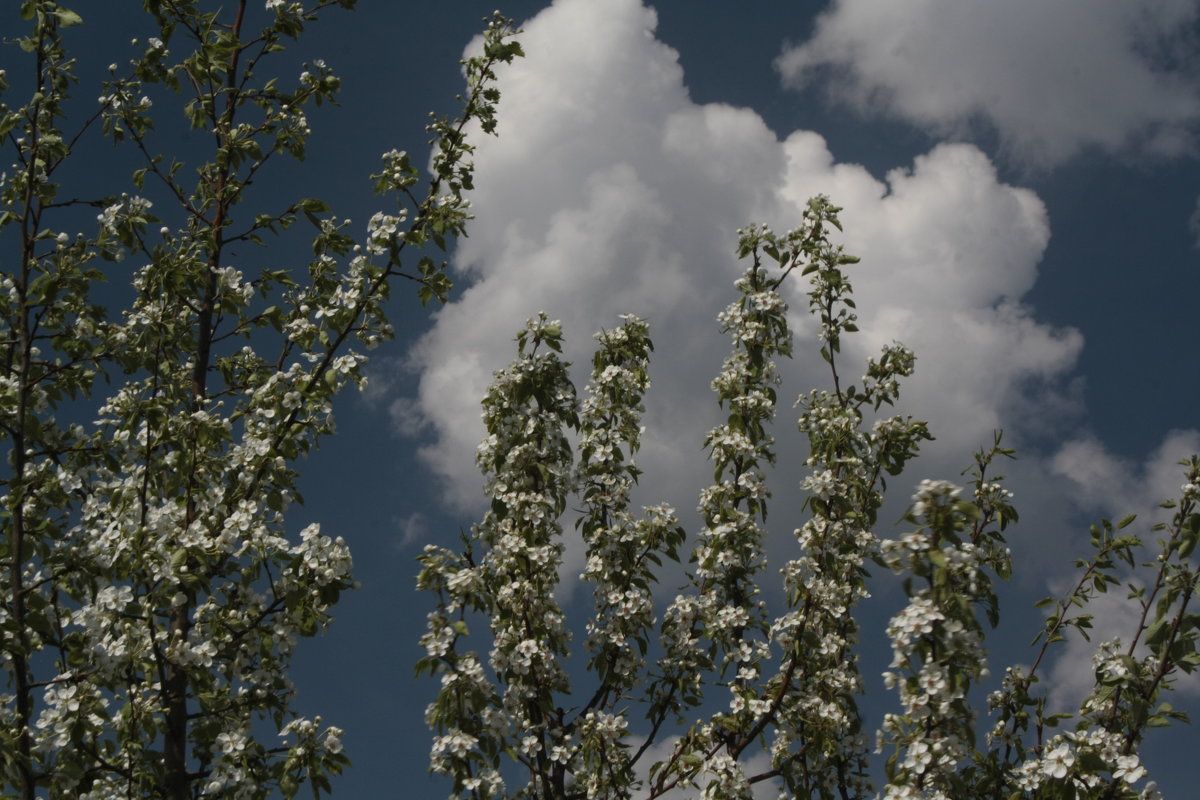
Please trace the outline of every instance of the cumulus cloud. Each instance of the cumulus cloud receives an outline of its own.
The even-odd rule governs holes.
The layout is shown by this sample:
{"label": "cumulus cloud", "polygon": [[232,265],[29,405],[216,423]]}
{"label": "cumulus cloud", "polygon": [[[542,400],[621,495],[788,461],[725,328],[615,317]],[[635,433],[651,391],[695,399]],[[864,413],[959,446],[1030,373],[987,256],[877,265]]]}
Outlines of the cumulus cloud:
{"label": "cumulus cloud", "polygon": [[[1035,283],[1050,231],[1046,209],[1034,192],[1002,183],[988,157],[971,144],[943,144],[882,176],[834,159],[824,139],[814,131],[774,132],[750,109],[691,101],[676,52],[655,38],[656,13],[637,0],[560,0],[523,25],[526,56],[501,73],[500,138],[478,138],[474,224],[453,259],[461,287],[411,352],[409,365],[420,377],[417,394],[389,406],[397,429],[426,434],[421,457],[442,480],[448,505],[473,516],[485,506],[473,453],[483,434],[479,405],[493,374],[514,358],[513,336],[526,318],[542,310],[562,320],[576,384],[585,384],[593,334],[629,311],[649,319],[654,345],[643,443],[641,501],[672,503],[688,518],[710,473],[700,443],[719,415],[709,385],[729,347],[714,322],[742,268],[733,257],[737,227],[761,220],[781,231],[795,225],[809,196],[823,192],[843,207],[844,246],[863,260],[851,271],[863,332],[844,343],[841,361],[846,379],[857,382],[862,361],[891,340],[901,340],[918,354],[917,372],[903,390],[901,410],[928,420],[936,437],[910,475],[892,487],[900,502],[920,477],[957,478],[974,450],[1002,426],[1015,445],[1072,427],[1082,413],[1073,395],[1074,368],[1084,340],[1076,330],[1048,326],[1023,299]],[[1050,460],[1028,454],[1001,469],[1010,474],[1024,522],[1011,536],[1022,588],[1044,593],[1044,578],[1069,566],[1083,541],[1068,513],[1111,501],[1130,472],[1141,476],[1127,499],[1137,504],[1150,495],[1151,471],[1103,461],[1099,443],[1080,440]],[[802,282],[784,284],[797,336],[795,359],[784,365],[778,424],[779,468],[773,478],[772,549],[786,544],[799,517],[796,488],[805,452],[797,444],[790,398],[828,382],[828,368],[818,355]],[[579,572],[580,544],[568,542],[566,575]],[[422,534],[422,518],[404,524],[404,539]],[[1054,673],[1054,682],[1066,688],[1069,675]],[[1075,508],[1063,499],[1072,493],[1081,499]]]}
{"label": "cumulus cloud", "polygon": [[[654,38],[655,13],[634,0],[603,4],[561,0],[523,26],[526,57],[501,74],[500,138],[481,140],[476,156],[478,176],[473,202],[478,219],[455,257],[470,286],[438,313],[434,327],[411,352],[422,379],[415,404],[436,434],[422,454],[446,482],[448,496],[460,507],[478,508],[483,500],[472,454],[482,434],[478,404],[493,373],[513,358],[512,337],[525,318],[541,310],[564,320],[570,359],[586,366],[593,331],[617,324],[617,314],[629,312],[648,318],[656,346],[641,462],[646,469],[647,503],[665,499],[689,513],[708,470],[700,456],[702,436],[718,415],[708,384],[728,349],[714,322],[742,268],[733,257],[737,226],[759,220],[782,230],[795,225],[808,197],[823,192],[844,208],[845,246],[864,260],[854,274],[863,333],[844,348],[843,363],[855,381],[862,360],[896,338],[918,351],[918,372],[908,390],[906,407],[932,423],[944,461],[929,466],[954,475],[996,426],[1029,430],[1018,416],[1034,389],[1056,398],[1083,342],[1077,332],[1043,325],[1020,300],[1033,284],[1049,232],[1045,208],[1033,192],[1001,183],[987,157],[971,145],[943,145],[878,179],[859,166],[835,163],[822,137],[797,131],[781,141],[752,110],[690,101],[675,52]],[[795,363],[785,365],[785,399],[828,381],[828,370],[817,356],[801,281],[787,288],[798,332]],[[786,399],[781,404],[780,437],[793,427]],[[795,473],[776,490],[788,495]]]}
{"label": "cumulus cloud", "polygon": [[[1065,442],[1050,462],[1051,469],[1074,486],[1071,494],[1079,508],[1101,513],[1113,521],[1132,513],[1139,517],[1127,531],[1138,534],[1152,548],[1158,537],[1151,529],[1154,524],[1169,520],[1171,512],[1158,507],[1160,502],[1178,496],[1184,476],[1179,461],[1200,450],[1200,430],[1177,430],[1166,433],[1160,446],[1139,464],[1115,456],[1093,435],[1084,436]],[[1111,588],[1108,593],[1096,596],[1085,611],[1094,616],[1090,642],[1073,633],[1061,648],[1048,679],[1051,698],[1057,710],[1074,709],[1093,687],[1094,675],[1091,659],[1099,643],[1120,638],[1127,646],[1137,628],[1142,609],[1123,588]],[[1193,696],[1200,695],[1200,674],[1180,678],[1176,688]],[[1146,584],[1147,573],[1125,569],[1119,576],[1127,582],[1142,586]],[[1074,586],[1066,578],[1051,584],[1055,594],[1061,596]],[[1146,551],[1143,555],[1149,561],[1152,554]]]}
{"label": "cumulus cloud", "polygon": [[1178,496],[1183,474],[1179,462],[1200,450],[1200,431],[1190,429],[1168,431],[1159,447],[1140,464],[1132,463],[1111,453],[1098,438],[1090,434],[1071,439],[1062,445],[1051,461],[1053,471],[1070,481],[1074,486],[1073,496],[1082,508],[1098,510],[1115,520],[1133,512],[1156,522],[1164,518],[1158,503]]}
{"label": "cumulus cloud", "polygon": [[1200,96],[1196,81],[1200,40],[1195,31],[1200,9],[1192,0],[1157,0],[1133,5],[1119,0],[1005,0],[923,0],[899,4],[882,0],[838,0],[819,18],[811,39],[785,48],[776,65],[788,85],[799,87],[822,82],[834,98],[865,112],[894,116],[941,135],[965,135],[981,121],[994,130],[1004,147],[1019,161],[1042,166],[1054,165],[1090,147],[1110,152],[1134,149],[1166,156],[1192,151],[1200,115]]}
{"label": "cumulus cloud", "polygon": [[[1096,676],[1093,660],[1100,646],[1107,642],[1119,642],[1118,652],[1125,653],[1138,627],[1142,611],[1137,601],[1128,598],[1128,589],[1124,586],[1110,588],[1107,593],[1095,596],[1084,610],[1078,612],[1092,615],[1092,627],[1089,631],[1090,642],[1074,631],[1068,631],[1066,643],[1050,646],[1059,650],[1046,679],[1049,706],[1053,713],[1074,713],[1095,687]],[[1172,689],[1190,699],[1200,696],[1200,674],[1172,673]],[[1147,648],[1140,642],[1133,654],[1142,659],[1148,654]]]}

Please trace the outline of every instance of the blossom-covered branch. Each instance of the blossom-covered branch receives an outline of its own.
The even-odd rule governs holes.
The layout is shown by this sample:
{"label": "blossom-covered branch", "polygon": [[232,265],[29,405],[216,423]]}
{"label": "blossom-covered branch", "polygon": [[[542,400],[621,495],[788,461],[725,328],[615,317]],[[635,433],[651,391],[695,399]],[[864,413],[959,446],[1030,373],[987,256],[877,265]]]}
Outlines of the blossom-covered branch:
{"label": "blossom-covered branch", "polygon": [[[404,156],[387,154],[378,189],[395,197],[397,213],[376,215],[359,243],[319,200],[298,198],[271,212],[248,211],[250,183],[266,181],[283,157],[303,158],[310,128],[304,109],[334,99],[341,82],[326,63],[316,60],[294,79],[268,73],[273,57],[332,6],[353,8],[354,0],[252,3],[243,0],[216,11],[195,0],[145,3],[155,35],[134,43],[133,59],[110,67],[93,114],[68,131],[68,92],[76,79],[66,45],[84,18],[52,1],[23,2],[33,84],[18,108],[0,108],[0,131],[20,170],[0,177],[0,235],[18,247],[0,281],[0,429],[9,449],[11,472],[5,475],[0,620],[4,634],[0,665],[8,680],[0,701],[0,793],[20,797],[293,797],[305,783],[318,795],[347,763],[339,728],[296,714],[289,671],[296,639],[322,630],[341,592],[353,586],[349,546],[312,523],[297,532],[284,515],[296,497],[295,461],[332,430],[332,398],[360,378],[364,356],[349,349],[352,341],[369,348],[392,333],[383,306],[395,277],[418,279],[421,299],[444,297],[449,281],[429,256],[405,252],[444,246],[465,228],[472,168],[463,131],[471,119],[494,124],[494,65],[520,55],[506,19],[488,22],[485,54],[465,62],[469,88],[460,117],[434,122],[434,176],[426,182]],[[142,162],[121,191],[93,199],[72,198],[67,170],[75,143],[102,134]],[[241,269],[230,246],[282,233],[303,216],[315,229],[308,269]],[[160,109],[173,106],[210,147],[192,163],[160,152]],[[125,297],[101,288],[102,262],[135,264],[127,303],[111,314],[103,305]]]}
{"label": "blossom-covered branch", "polygon": [[[558,355],[562,326],[541,316],[518,335],[518,361],[497,375],[483,406],[489,434],[478,454],[492,508],[457,550],[429,546],[418,585],[437,594],[418,669],[440,676],[442,685],[426,716],[436,733],[430,766],[452,779],[455,797],[656,798],[682,791],[706,798],[747,798],[765,782],[790,798],[1155,797],[1136,749],[1147,728],[1182,716],[1157,700],[1177,672],[1196,666],[1195,568],[1190,560],[1200,533],[1194,458],[1176,511],[1146,589],[1134,588],[1142,616],[1130,644],[1103,643],[1097,653],[1096,690],[1081,710],[1075,731],[1044,739],[1046,729],[1060,722],[1031,691],[1045,645],[1031,671],[1010,667],[986,704],[996,714],[985,737],[976,737],[981,702],[972,693],[988,675],[985,633],[1000,620],[994,579],[1008,579],[1012,566],[1004,532],[1019,518],[994,461],[1014,455],[1000,437],[976,455],[970,492],[948,481],[921,481],[903,521],[913,529],[884,540],[877,530],[886,481],[900,474],[930,434],[922,421],[879,413],[897,400],[901,380],[913,372],[915,354],[895,342],[867,362],[860,383],[847,380],[842,345],[858,328],[846,267],[858,261],[834,243],[838,209],[819,196],[808,204],[800,227],[780,236],[762,225],[740,231],[738,255],[749,262],[719,323],[733,345],[713,388],[726,417],[705,438],[715,481],[701,492],[688,586],[668,600],[657,638],[652,633],[657,570],[686,540],[671,508],[651,507],[637,517],[630,509],[650,348],[647,323],[633,316],[599,335],[591,380],[581,407]],[[777,589],[767,583],[767,477],[778,447],[773,433],[779,355],[790,355],[792,343],[782,285],[794,273],[808,280],[809,311],[820,320],[819,351],[829,367],[829,387],[800,396],[799,428],[808,443],[802,520]],[[883,717],[878,746],[890,749],[880,796],[871,784],[858,653],[858,603],[868,595],[868,564],[874,561],[901,575],[908,601],[886,628],[894,655],[884,679],[900,695],[901,711]],[[588,553],[583,579],[593,586],[593,610],[583,625],[587,675],[569,671],[566,610],[553,601],[562,551],[560,514],[573,505]],[[1095,530],[1096,558],[1081,563],[1083,578],[1046,621],[1046,645],[1088,625],[1088,616],[1070,611],[1116,580],[1114,558],[1133,568],[1139,540],[1106,523]],[[579,431],[572,466],[571,430]]]}

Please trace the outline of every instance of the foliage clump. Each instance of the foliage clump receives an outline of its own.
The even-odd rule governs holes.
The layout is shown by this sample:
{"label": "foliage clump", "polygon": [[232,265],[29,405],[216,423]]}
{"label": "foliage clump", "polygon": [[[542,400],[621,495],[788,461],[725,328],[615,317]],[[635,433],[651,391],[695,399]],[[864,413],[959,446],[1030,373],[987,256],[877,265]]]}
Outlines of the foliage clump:
{"label": "foliage clump", "polygon": [[[907,531],[890,540],[878,533],[886,479],[899,475],[930,434],[925,423],[904,415],[882,416],[915,366],[915,355],[900,344],[887,345],[854,385],[844,379],[841,343],[858,329],[847,267],[858,260],[830,241],[839,210],[821,196],[809,202],[800,227],[781,236],[762,226],[740,230],[737,255],[748,263],[732,302],[717,318],[733,347],[712,387],[726,416],[704,439],[714,478],[699,496],[700,528],[693,539],[687,585],[656,619],[653,588],[665,559],[677,560],[687,538],[672,508],[630,509],[651,348],[646,321],[624,316],[621,327],[600,333],[590,381],[580,402],[561,356],[562,325],[540,314],[518,336],[518,359],[497,375],[482,405],[488,434],[477,454],[491,508],[457,551],[430,545],[422,556],[418,586],[436,595],[417,668],[442,682],[425,718],[435,732],[430,769],[450,778],[457,798],[654,798],[679,792],[706,798],[747,798],[763,780],[778,786],[781,798],[878,797],[869,772],[869,750],[887,754],[881,795],[886,798],[1148,798],[1157,796],[1137,753],[1147,729],[1184,716],[1159,699],[1177,674],[1195,669],[1198,615],[1190,610],[1198,573],[1190,557],[1200,536],[1200,458],[1184,462],[1187,480],[1153,561],[1148,588],[1132,595],[1142,614],[1129,642],[1101,643],[1095,661],[1096,685],[1069,729],[1054,733],[1071,715],[1050,715],[1032,690],[1045,649],[1072,626],[1085,633],[1090,617],[1078,611],[1092,594],[1118,582],[1117,561],[1134,568],[1140,541],[1105,522],[1093,532],[1096,557],[1079,563],[1083,577],[1047,619],[1041,652],[1030,670],[1011,666],[987,702],[993,720],[981,737],[971,691],[988,675],[984,633],[1000,621],[994,578],[1007,579],[1013,566],[1003,533],[1018,517],[994,462],[1013,455],[999,435],[975,456],[968,485],[922,480],[902,521]],[[808,307],[820,324],[817,347],[829,368],[829,386],[799,397],[798,428],[808,441],[802,520],[776,590],[768,591],[767,532],[768,472],[778,446],[769,429],[777,408],[778,356],[791,356],[792,338],[780,285],[793,274],[809,279]],[[856,615],[872,561],[902,576],[907,603],[886,626],[894,655],[884,679],[900,701],[875,732],[865,730]],[[587,685],[568,674],[569,627],[554,595],[562,565],[562,516],[574,506],[587,551],[583,580],[591,585],[595,608],[586,623]]]}
{"label": "foliage clump", "polygon": [[[393,284],[411,280],[421,301],[446,298],[450,280],[433,254],[465,231],[473,166],[465,129],[472,119],[494,129],[495,66],[521,54],[507,19],[488,20],[483,55],[463,62],[468,87],[459,116],[431,122],[432,176],[427,180],[402,151],[385,153],[375,189],[386,200],[361,239],[320,200],[257,192],[280,175],[280,163],[305,158],[312,106],[334,101],[341,81],[326,63],[316,59],[295,76],[278,74],[279,55],[329,8],[353,9],[356,0],[237,0],[222,7],[200,0],[146,0],[141,23],[154,34],[134,41],[131,61],[111,64],[98,92],[70,97],[79,78],[68,44],[85,20],[52,0],[27,0],[3,13],[29,63],[0,74],[0,138],[12,166],[0,176],[0,240],[7,256],[0,280],[0,436],[7,450],[0,513],[0,797],[90,798],[292,797],[306,784],[318,795],[347,764],[339,729],[296,713],[289,671],[296,640],[323,630],[341,593],[354,584],[346,541],[313,525],[288,529],[284,514],[297,499],[295,462],[332,430],[332,398],[360,380],[364,350],[393,335],[384,307]],[[70,168],[94,139],[112,141],[115,163],[137,163],[123,190],[99,197],[78,194]],[[311,257],[297,269],[238,268],[238,257],[305,220],[312,225]],[[173,140],[161,132],[181,122],[186,134]],[[133,298],[118,313],[105,307],[124,296]]]}

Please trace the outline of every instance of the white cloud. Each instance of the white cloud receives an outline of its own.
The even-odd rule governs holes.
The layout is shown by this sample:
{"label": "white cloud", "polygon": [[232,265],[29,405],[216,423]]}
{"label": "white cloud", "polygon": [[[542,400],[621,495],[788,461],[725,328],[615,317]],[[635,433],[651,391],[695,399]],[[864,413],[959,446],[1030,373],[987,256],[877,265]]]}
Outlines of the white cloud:
{"label": "white cloud", "polygon": [[[667,499],[687,514],[707,474],[700,442],[717,415],[708,384],[728,349],[714,322],[742,268],[733,257],[736,226],[763,220],[782,230],[795,225],[807,197],[825,192],[844,208],[846,248],[864,258],[853,274],[864,333],[845,347],[843,364],[855,381],[863,359],[894,338],[915,348],[919,364],[904,406],[931,423],[938,440],[921,469],[954,476],[996,426],[1010,427],[1016,438],[1032,427],[1021,418],[1032,386],[1055,398],[1081,347],[1080,334],[1040,324],[1019,298],[1032,286],[1049,231],[1044,207],[1034,193],[1000,183],[988,158],[970,145],[943,145],[879,180],[857,165],[835,164],[821,136],[798,131],[781,142],[751,110],[691,103],[673,50],[653,38],[655,14],[634,0],[607,3],[561,0],[523,26],[526,57],[501,73],[500,138],[480,140],[473,206],[478,218],[456,255],[456,266],[475,282],[438,313],[434,327],[412,351],[421,379],[417,404],[437,435],[422,454],[446,481],[448,496],[460,507],[479,508],[483,500],[472,456],[482,433],[478,405],[493,372],[513,358],[512,336],[525,318],[541,310],[564,319],[570,359],[588,364],[591,333],[628,311],[648,318],[655,347],[642,462],[647,503]],[[788,399],[829,378],[811,340],[803,285],[797,281],[788,290],[798,329],[797,359],[787,366],[778,430],[782,442],[794,428]],[[780,455],[783,471],[776,494],[791,495],[801,456],[793,445]]]}
{"label": "white cloud", "polygon": [[[1120,652],[1127,652],[1128,645],[1138,628],[1142,611],[1138,601],[1128,598],[1129,590],[1127,584],[1108,588],[1107,593],[1096,595],[1083,610],[1073,608],[1072,612],[1092,615],[1092,627],[1088,632],[1091,641],[1086,640],[1075,630],[1068,631],[1065,643],[1050,645],[1054,660],[1046,680],[1048,704],[1052,713],[1078,711],[1081,703],[1095,687],[1095,669],[1093,658],[1102,643],[1117,641],[1121,643]],[[1187,674],[1177,671],[1171,675],[1173,691],[1190,700],[1200,696],[1200,673]],[[1133,654],[1140,659],[1148,656],[1148,649],[1140,641]],[[1167,695],[1162,699],[1173,704],[1180,702]]]}
{"label": "white cloud", "polygon": [[1043,166],[1056,164],[1091,146],[1112,152],[1132,148],[1169,156],[1192,150],[1200,114],[1200,96],[1196,81],[1200,40],[1195,31],[1200,9],[1193,0],[1156,0],[1132,4],[1118,0],[922,0],[900,3],[883,0],[838,0],[819,20],[809,41],[787,47],[776,63],[786,83],[797,87],[825,81],[833,97],[865,112],[893,115],[939,134],[963,135],[982,120],[995,129],[1003,146],[1019,161]]}
{"label": "white cloud", "polygon": [[[1158,535],[1151,530],[1154,523],[1170,520],[1170,512],[1158,507],[1161,501],[1177,497],[1184,477],[1179,461],[1200,451],[1200,430],[1178,430],[1166,433],[1160,446],[1139,465],[1114,456],[1092,435],[1066,442],[1050,462],[1051,469],[1074,485],[1071,494],[1080,508],[1099,511],[1114,522],[1130,513],[1139,517],[1126,531],[1139,535],[1149,548],[1140,555],[1150,561]],[[1136,629],[1142,611],[1137,602],[1128,598],[1128,590],[1121,585],[1096,596],[1083,612],[1094,615],[1090,643],[1073,632],[1061,646],[1048,677],[1049,694],[1056,710],[1074,710],[1095,684],[1091,657],[1099,643],[1118,638],[1127,645]],[[1179,677],[1176,689],[1192,696],[1200,695],[1200,674]],[[1136,573],[1123,567],[1119,575],[1125,581],[1145,586],[1150,575],[1143,569]],[[1073,587],[1077,574],[1051,584],[1056,596],[1061,596]]]}
{"label": "white cloud", "polygon": [[397,397],[388,404],[388,415],[396,432],[403,436],[410,437],[419,437],[429,423],[421,409],[414,399],[409,397]]}
{"label": "white cloud", "polygon": [[1175,430],[1167,433],[1159,447],[1146,458],[1143,464],[1137,465],[1113,455],[1095,435],[1086,435],[1064,442],[1050,463],[1053,471],[1071,481],[1075,487],[1072,495],[1080,507],[1098,510],[1115,520],[1133,512],[1156,522],[1166,518],[1158,506],[1160,502],[1178,497],[1183,475],[1182,468],[1178,462],[1200,451],[1200,430]]}
{"label": "white cloud", "polygon": [[427,538],[429,531],[429,523],[424,514],[419,511],[394,519],[396,538],[395,547],[399,550],[405,549]]}
{"label": "white cloud", "polygon": [[[1042,323],[1022,299],[1033,285],[1050,233],[1046,210],[1035,193],[1001,183],[990,160],[971,144],[943,144],[879,179],[857,165],[836,163],[819,134],[797,130],[781,141],[752,110],[690,101],[675,52],[654,38],[655,14],[635,0],[561,0],[523,26],[526,57],[501,73],[500,138],[478,139],[474,225],[454,258],[463,285],[410,355],[421,380],[417,397],[392,407],[397,423],[412,429],[417,411],[433,435],[421,454],[444,482],[447,498],[457,509],[476,514],[484,502],[472,454],[483,433],[478,407],[493,373],[513,359],[513,333],[539,309],[562,319],[577,386],[585,384],[593,332],[628,311],[648,318],[655,346],[641,465],[644,502],[668,501],[689,516],[698,490],[711,476],[700,443],[718,415],[709,386],[728,348],[714,321],[742,267],[733,259],[736,227],[761,220],[780,230],[793,226],[807,197],[824,192],[842,207],[846,248],[864,259],[852,272],[863,332],[843,346],[846,379],[857,381],[862,360],[896,338],[918,353],[917,373],[905,386],[902,409],[930,422],[937,439],[908,476],[892,485],[901,501],[921,476],[956,479],[975,449],[1003,426],[1012,445],[1051,433],[1055,442],[1081,415],[1071,383],[1083,336]],[[1026,590],[1069,567],[1083,540],[1069,513],[1120,501],[1119,515],[1160,497],[1161,464],[1200,447],[1189,432],[1174,437],[1140,469],[1112,460],[1096,442],[1074,441],[1050,461],[1027,453],[1000,468],[1011,475],[1023,524],[1010,534],[1018,562],[1018,587]],[[828,381],[828,370],[816,354],[802,283],[787,288],[797,332],[796,358],[785,366],[777,429],[780,461],[772,507],[773,553],[786,544],[799,507],[795,488],[804,454],[797,446],[790,397]],[[566,577],[577,572],[582,550],[577,537],[568,536]],[[1065,665],[1050,677],[1060,693],[1072,691]]]}
{"label": "white cloud", "polygon": [[[1088,631],[1089,641],[1073,629],[1066,632],[1067,640],[1062,643],[1048,645],[1053,664],[1045,678],[1047,699],[1051,713],[1077,713],[1082,702],[1094,689],[1096,678],[1093,657],[1101,643],[1118,640],[1127,645],[1131,635],[1136,629],[1140,612],[1134,602],[1127,599],[1127,591],[1124,586],[1111,587],[1107,593],[1095,596],[1084,611],[1072,607],[1072,617],[1079,613],[1093,614],[1093,627]],[[1144,647],[1137,654],[1144,657]]]}
{"label": "white cloud", "polygon": [[918,353],[917,373],[904,396],[904,407],[932,422],[942,450],[963,460],[998,427],[1010,427],[1017,436],[1029,430],[1024,415],[1016,415],[1032,385],[1059,379],[1071,369],[1082,346],[1082,337],[1074,330],[1055,330],[1037,322],[1019,299],[1033,286],[1049,230],[1044,207],[1034,193],[999,183],[991,162],[972,145],[942,145],[916,160],[911,170],[893,169],[882,184],[855,165],[833,165],[823,141],[810,131],[793,134],[783,145],[789,157],[788,179],[783,193],[795,203],[814,191],[829,194],[844,210],[846,249],[864,259],[852,276],[865,330],[853,352],[861,361],[893,338],[904,342]]}

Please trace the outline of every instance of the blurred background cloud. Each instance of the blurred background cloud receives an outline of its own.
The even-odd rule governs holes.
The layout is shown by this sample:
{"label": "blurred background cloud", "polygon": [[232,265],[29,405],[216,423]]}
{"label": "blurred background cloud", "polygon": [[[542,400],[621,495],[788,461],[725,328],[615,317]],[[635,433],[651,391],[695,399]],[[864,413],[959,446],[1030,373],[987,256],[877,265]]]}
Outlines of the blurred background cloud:
{"label": "blurred background cloud", "polygon": [[1010,156],[1035,166],[1053,166],[1091,147],[1111,153],[1126,150],[1170,156],[1193,151],[1200,112],[1196,51],[1200,7],[1190,0],[1163,0],[1134,4],[1113,0],[1062,0],[1050,4],[1033,0],[923,0],[901,4],[880,0],[838,0],[818,17],[813,37],[785,48],[776,65],[785,81],[794,87],[820,81],[834,98],[865,113],[893,116],[941,135],[964,136],[980,123],[996,135]]}

